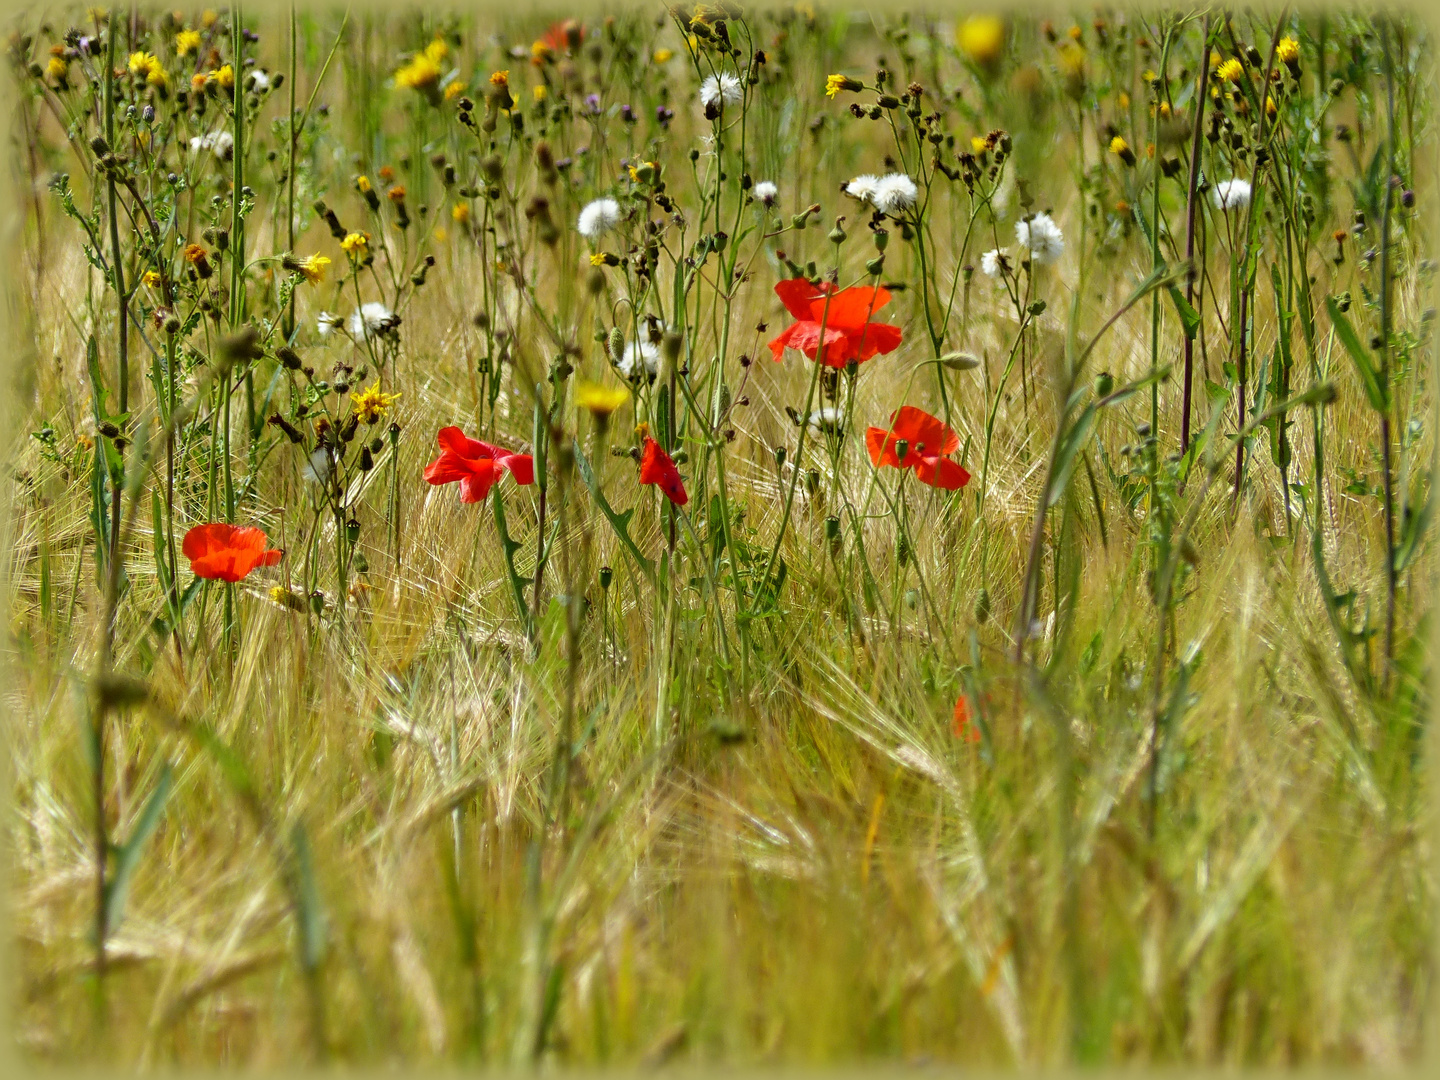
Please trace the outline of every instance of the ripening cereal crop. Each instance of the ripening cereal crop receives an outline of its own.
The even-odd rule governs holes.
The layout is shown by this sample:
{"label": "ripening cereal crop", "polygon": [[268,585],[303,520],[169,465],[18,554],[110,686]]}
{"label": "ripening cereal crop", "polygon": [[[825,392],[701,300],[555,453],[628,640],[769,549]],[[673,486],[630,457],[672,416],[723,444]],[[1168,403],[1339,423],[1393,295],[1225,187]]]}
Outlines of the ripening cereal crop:
{"label": "ripening cereal crop", "polygon": [[646,2],[602,12],[426,7],[33,8],[10,18],[13,339],[8,472],[9,941],[17,1044],[30,1061],[143,1069],[317,1062],[513,1066],[943,1062],[954,1065],[1417,1063],[1431,1001],[1430,658],[1435,452],[1433,47],[1424,23],[1394,10],[1088,6],[997,13]]}

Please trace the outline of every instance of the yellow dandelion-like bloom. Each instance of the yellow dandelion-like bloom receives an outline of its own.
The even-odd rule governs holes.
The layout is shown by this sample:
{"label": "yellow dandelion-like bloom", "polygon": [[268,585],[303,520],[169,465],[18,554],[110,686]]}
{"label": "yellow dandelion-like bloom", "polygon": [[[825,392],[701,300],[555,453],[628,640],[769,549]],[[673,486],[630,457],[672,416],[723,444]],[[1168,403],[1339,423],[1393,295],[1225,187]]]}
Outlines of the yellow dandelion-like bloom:
{"label": "yellow dandelion-like bloom", "polygon": [[153,270],[146,270],[141,279],[143,284],[149,288],[154,288],[160,285],[161,279],[159,273]]}
{"label": "yellow dandelion-like bloom", "polygon": [[153,86],[168,86],[169,80],[167,73],[159,66],[158,63],[150,69],[146,76],[146,83]]}
{"label": "yellow dandelion-like bloom", "polygon": [[353,258],[363,257],[368,248],[370,238],[368,233],[362,232],[350,232],[340,242],[341,246],[345,253]]}
{"label": "yellow dandelion-like bloom", "polygon": [[152,54],[139,51],[130,54],[128,61],[128,70],[133,75],[147,75],[152,66],[158,63],[157,58]]}
{"label": "yellow dandelion-like bloom", "polygon": [[532,89],[532,95],[535,102],[539,103],[545,101],[548,95],[548,88],[543,84],[536,84]]}
{"label": "yellow dandelion-like bloom", "polygon": [[439,80],[442,74],[438,63],[424,53],[414,55],[411,61],[396,71],[394,78],[397,87],[424,90],[434,86]]}
{"label": "yellow dandelion-like bloom", "polygon": [[229,64],[225,64],[215,72],[215,78],[219,86],[224,89],[232,89],[235,84],[235,78],[233,66]]}
{"label": "yellow dandelion-like bloom", "polygon": [[1003,52],[1005,40],[1005,26],[1003,20],[993,15],[974,15],[961,23],[956,32],[956,39],[960,49],[973,61],[982,65],[992,65],[999,60]]}
{"label": "yellow dandelion-like bloom", "polygon": [[448,238],[448,233],[446,229],[442,227],[437,227],[433,232],[433,237],[437,243],[444,243]]}
{"label": "yellow dandelion-like bloom", "polygon": [[387,192],[387,198],[391,201],[396,203],[405,201],[406,195],[406,189],[401,185],[397,185],[390,188]]}
{"label": "yellow dandelion-like bloom", "polygon": [[300,271],[308,282],[315,284],[323,282],[325,278],[327,268],[331,265],[331,260],[327,257],[318,254],[309,256],[299,262]]}
{"label": "yellow dandelion-like bloom", "polygon": [[663,64],[672,59],[674,55],[673,51],[667,48],[662,48],[655,51],[653,55],[653,62],[657,64]]}
{"label": "yellow dandelion-like bloom", "polygon": [[379,384],[375,383],[359,392],[351,394],[355,413],[361,421],[373,425],[387,412],[401,395],[384,393],[379,389]]}
{"label": "yellow dandelion-like bloom", "polygon": [[363,194],[372,191],[372,185],[368,177],[362,174],[356,177],[355,182],[356,190]]}
{"label": "yellow dandelion-like bloom", "polygon": [[424,50],[423,55],[437,66],[449,56],[449,48],[446,42],[439,38],[434,38]]}
{"label": "yellow dandelion-like bloom", "polygon": [[457,98],[466,90],[466,84],[462,81],[456,80],[449,83],[444,90],[444,100],[448,102]]}
{"label": "yellow dandelion-like bloom", "polygon": [[1216,71],[1217,77],[1224,82],[1237,82],[1243,75],[1243,67],[1240,61],[1234,57],[1221,63]]}
{"label": "yellow dandelion-like bloom", "polygon": [[988,140],[985,137],[976,135],[971,137],[972,151],[977,154],[986,152],[989,148]]}
{"label": "yellow dandelion-like bloom", "polygon": [[827,77],[825,91],[827,97],[833,99],[840,91],[848,91],[855,92],[863,89],[863,83],[843,74],[832,74]]}
{"label": "yellow dandelion-like bloom", "polygon": [[193,264],[198,265],[207,259],[207,253],[204,247],[195,243],[191,243],[184,248],[182,254],[187,261]]}
{"label": "yellow dandelion-like bloom", "polygon": [[532,62],[537,64],[542,63],[553,56],[553,50],[544,40],[536,40],[531,45]]}
{"label": "yellow dandelion-like bloom", "polygon": [[202,38],[199,32],[192,29],[183,29],[177,33],[175,41],[175,48],[177,55],[182,57],[187,56],[196,51],[202,43]]}
{"label": "yellow dandelion-like bloom", "polygon": [[464,203],[457,203],[452,207],[451,214],[452,220],[458,224],[463,225],[469,221],[471,215],[469,206]]}
{"label": "yellow dandelion-like bloom", "polygon": [[509,70],[494,71],[489,77],[489,82],[492,86],[509,88]]}
{"label": "yellow dandelion-like bloom", "polygon": [[596,384],[583,382],[576,387],[575,399],[578,406],[588,411],[598,420],[604,420],[624,405],[631,395],[624,389],[607,387]]}
{"label": "yellow dandelion-like bloom", "polygon": [[1122,155],[1130,149],[1123,137],[1117,135],[1111,141],[1109,145],[1109,149],[1112,154]]}
{"label": "yellow dandelion-like bloom", "polygon": [[606,253],[600,252],[589,256],[590,264],[595,267],[600,267],[606,265],[607,260]]}
{"label": "yellow dandelion-like bloom", "polygon": [[1274,118],[1277,113],[1277,106],[1273,97],[1267,95],[1266,100],[1266,113],[1269,118]]}
{"label": "yellow dandelion-like bloom", "polygon": [[1117,99],[1118,104],[1121,109],[1128,109],[1130,105],[1130,98],[1128,93],[1121,91]]}
{"label": "yellow dandelion-like bloom", "polygon": [[1172,107],[1168,101],[1161,101],[1159,104],[1159,115],[1163,118],[1169,118],[1172,114]]}
{"label": "yellow dandelion-like bloom", "polygon": [[210,80],[210,76],[203,73],[197,73],[192,76],[190,81],[192,90],[198,93],[203,90]]}
{"label": "yellow dandelion-like bloom", "polygon": [[1300,51],[1299,43],[1294,39],[1287,36],[1280,39],[1276,46],[1275,55],[1282,63],[1290,64],[1298,59]]}
{"label": "yellow dandelion-like bloom", "polygon": [[47,72],[54,79],[64,78],[68,72],[68,64],[62,57],[56,56],[51,56],[47,64]]}
{"label": "yellow dandelion-like bloom", "polygon": [[218,19],[218,15],[216,11],[212,9],[206,9],[201,16],[202,27],[209,28],[214,26]]}

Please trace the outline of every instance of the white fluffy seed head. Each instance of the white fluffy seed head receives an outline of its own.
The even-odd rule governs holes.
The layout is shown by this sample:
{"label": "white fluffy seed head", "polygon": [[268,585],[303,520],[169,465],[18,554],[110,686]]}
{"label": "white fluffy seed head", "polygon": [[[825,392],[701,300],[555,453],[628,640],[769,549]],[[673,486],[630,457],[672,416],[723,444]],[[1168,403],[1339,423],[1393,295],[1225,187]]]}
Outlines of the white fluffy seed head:
{"label": "white fluffy seed head", "polygon": [[876,184],[870,200],[881,212],[892,216],[914,206],[918,198],[918,188],[914,181],[907,175],[899,173],[891,173],[881,178]]}
{"label": "white fluffy seed head", "polygon": [[659,358],[659,349],[648,341],[632,341],[627,344],[622,357],[616,364],[618,371],[627,379],[635,379],[643,372],[647,378],[653,379],[658,372]]}
{"label": "white fluffy seed head", "polygon": [[593,240],[618,225],[622,217],[621,206],[612,198],[602,198],[591,202],[582,209],[577,222],[577,231],[587,239]]}
{"label": "white fluffy seed head", "polygon": [[360,310],[351,314],[348,326],[350,333],[357,338],[366,335],[377,335],[387,329],[395,316],[383,303],[369,302],[362,305]]}
{"label": "white fluffy seed head", "polygon": [[767,207],[773,205],[778,195],[778,189],[775,183],[768,181],[760,181],[754,185],[752,193],[755,198]]}
{"label": "white fluffy seed head", "polygon": [[999,249],[993,249],[984,253],[981,258],[981,270],[987,277],[994,278],[1000,277],[1003,271],[1008,268],[1008,262],[1003,251]]}
{"label": "white fluffy seed head", "polygon": [[739,79],[733,74],[723,72],[709,77],[702,82],[699,93],[699,99],[702,106],[708,108],[712,105],[722,107],[739,103],[743,96],[742,86]]}
{"label": "white fluffy seed head", "polygon": [[1211,194],[1213,206],[1223,211],[1246,208],[1251,200],[1252,191],[1250,183],[1238,177],[1215,184]]}
{"label": "white fluffy seed head", "polygon": [[1016,222],[1016,237],[1018,245],[1029,250],[1032,262],[1039,265],[1057,262],[1065,250],[1063,235],[1058,225],[1045,213],[1040,213],[1029,219]]}
{"label": "white fluffy seed head", "polygon": [[871,202],[881,179],[872,174],[862,174],[847,182],[843,187],[846,194],[863,202]]}

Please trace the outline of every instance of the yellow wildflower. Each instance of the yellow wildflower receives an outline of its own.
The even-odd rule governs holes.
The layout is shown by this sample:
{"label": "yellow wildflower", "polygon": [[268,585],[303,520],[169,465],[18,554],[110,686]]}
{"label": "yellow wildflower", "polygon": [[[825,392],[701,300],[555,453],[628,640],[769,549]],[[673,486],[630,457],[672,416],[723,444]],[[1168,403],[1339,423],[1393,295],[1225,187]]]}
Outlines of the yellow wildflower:
{"label": "yellow wildflower", "polygon": [[847,91],[856,92],[864,89],[863,83],[843,74],[832,74],[827,77],[825,93],[827,97],[833,99],[840,91]]}
{"label": "yellow wildflower", "polygon": [[698,37],[694,34],[688,34],[686,40],[687,49],[693,57],[698,51]]}
{"label": "yellow wildflower", "polygon": [[68,73],[68,64],[62,57],[56,56],[51,56],[47,64],[47,71],[51,78],[56,79],[64,78]]}
{"label": "yellow wildflower", "polygon": [[154,288],[161,284],[161,278],[158,272],[151,270],[146,270],[141,279],[143,284],[149,288]]}
{"label": "yellow wildflower", "polygon": [[442,227],[437,227],[433,232],[433,236],[436,242],[443,243],[448,239],[448,231]]}
{"label": "yellow wildflower", "polygon": [[532,89],[532,94],[535,102],[539,103],[545,101],[548,95],[548,88],[543,84],[536,84]]}
{"label": "yellow wildflower", "polygon": [[397,70],[394,77],[397,87],[426,90],[434,86],[441,78],[441,71],[437,62],[424,53],[417,53],[410,62]]}
{"label": "yellow wildflower", "polygon": [[1273,97],[1267,95],[1266,100],[1266,113],[1268,118],[1274,118],[1277,113],[1277,106]]}
{"label": "yellow wildflower", "polygon": [[370,238],[368,233],[362,232],[350,232],[340,242],[342,249],[353,258],[363,258],[367,251]]}
{"label": "yellow wildflower", "polygon": [[665,48],[657,49],[653,56],[653,62],[657,64],[663,64],[672,59],[674,54],[672,50]]}
{"label": "yellow wildflower", "polygon": [[215,78],[219,86],[224,89],[233,89],[235,82],[234,68],[229,64],[225,64],[215,72]]}
{"label": "yellow wildflower", "polygon": [[212,9],[208,9],[203,12],[201,19],[202,26],[209,28],[215,25],[218,19],[218,15],[216,11]]}
{"label": "yellow wildflower", "polygon": [[1277,59],[1286,64],[1290,64],[1298,59],[1300,50],[1298,43],[1295,39],[1285,36],[1277,43],[1275,52]]}
{"label": "yellow wildflower", "polygon": [[152,54],[138,51],[130,54],[128,61],[128,69],[132,75],[147,75],[153,65],[158,63],[157,58]]}
{"label": "yellow wildflower", "polygon": [[1121,109],[1128,109],[1130,104],[1130,98],[1128,93],[1122,91],[1118,96],[1118,104]]}
{"label": "yellow wildflower", "polygon": [[575,398],[577,405],[589,411],[596,420],[603,423],[629,399],[630,395],[626,390],[619,388],[608,388],[597,384],[582,382],[576,387]]}
{"label": "yellow wildflower", "polygon": [[1116,135],[1109,144],[1109,151],[1120,158],[1128,166],[1134,166],[1136,158],[1133,152],[1123,137]]}
{"label": "yellow wildflower", "polygon": [[449,48],[446,42],[439,38],[435,38],[424,50],[423,55],[437,65],[446,59],[449,54]]}
{"label": "yellow wildflower", "polygon": [[509,88],[509,70],[494,71],[489,77],[489,82],[492,86]]}
{"label": "yellow wildflower", "polygon": [[446,102],[452,101],[460,96],[466,90],[466,84],[462,81],[458,80],[454,80],[445,87],[444,94],[444,98]]}
{"label": "yellow wildflower", "polygon": [[532,62],[538,65],[553,57],[553,50],[544,40],[536,40],[531,45]]}
{"label": "yellow wildflower", "polygon": [[359,392],[351,394],[355,413],[361,421],[371,425],[376,423],[401,395],[382,393],[377,382]]}
{"label": "yellow wildflower", "polygon": [[204,73],[197,73],[192,76],[190,81],[192,90],[198,93],[203,90],[210,81],[210,77]]}
{"label": "yellow wildflower", "polygon": [[331,264],[331,260],[327,257],[318,254],[309,256],[300,261],[300,271],[309,283],[316,284],[323,282],[327,269]]}
{"label": "yellow wildflower", "polygon": [[989,143],[986,137],[977,135],[971,137],[971,141],[972,151],[977,154],[984,153],[990,148]]}
{"label": "yellow wildflower", "polygon": [[470,220],[470,210],[468,205],[464,203],[457,203],[452,207],[451,214],[452,220],[458,224],[463,225]]}
{"label": "yellow wildflower", "polygon": [[190,29],[183,29],[177,33],[175,41],[175,49],[178,56],[187,56],[196,51],[202,43],[200,32]]}
{"label": "yellow wildflower", "polygon": [[1223,82],[1237,82],[1243,75],[1243,66],[1237,58],[1231,58],[1220,64],[1216,72],[1217,77]]}
{"label": "yellow wildflower", "polygon": [[999,17],[992,15],[976,15],[968,18],[959,25],[956,34],[957,43],[962,51],[975,63],[985,66],[994,66],[1002,56],[1005,42],[1005,24]]}
{"label": "yellow wildflower", "polygon": [[355,185],[357,191],[363,194],[372,190],[372,186],[367,176],[363,175],[356,176]]}

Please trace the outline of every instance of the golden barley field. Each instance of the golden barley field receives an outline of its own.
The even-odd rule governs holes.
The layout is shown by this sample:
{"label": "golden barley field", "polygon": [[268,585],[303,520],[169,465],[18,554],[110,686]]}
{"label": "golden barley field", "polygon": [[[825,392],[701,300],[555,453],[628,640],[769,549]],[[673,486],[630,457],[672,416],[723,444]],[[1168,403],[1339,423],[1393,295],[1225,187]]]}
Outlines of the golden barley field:
{"label": "golden barley field", "polygon": [[729,3],[594,10],[236,4],[224,9],[33,7],[7,26],[12,354],[6,483],[9,928],[15,1047],[28,1061],[118,1066],[461,1063],[530,1067],[686,1064],[1406,1064],[1418,1061],[1432,996],[1433,866],[1427,797],[1435,441],[1433,44],[1426,24],[1400,11],[1083,5],[991,13]]}

